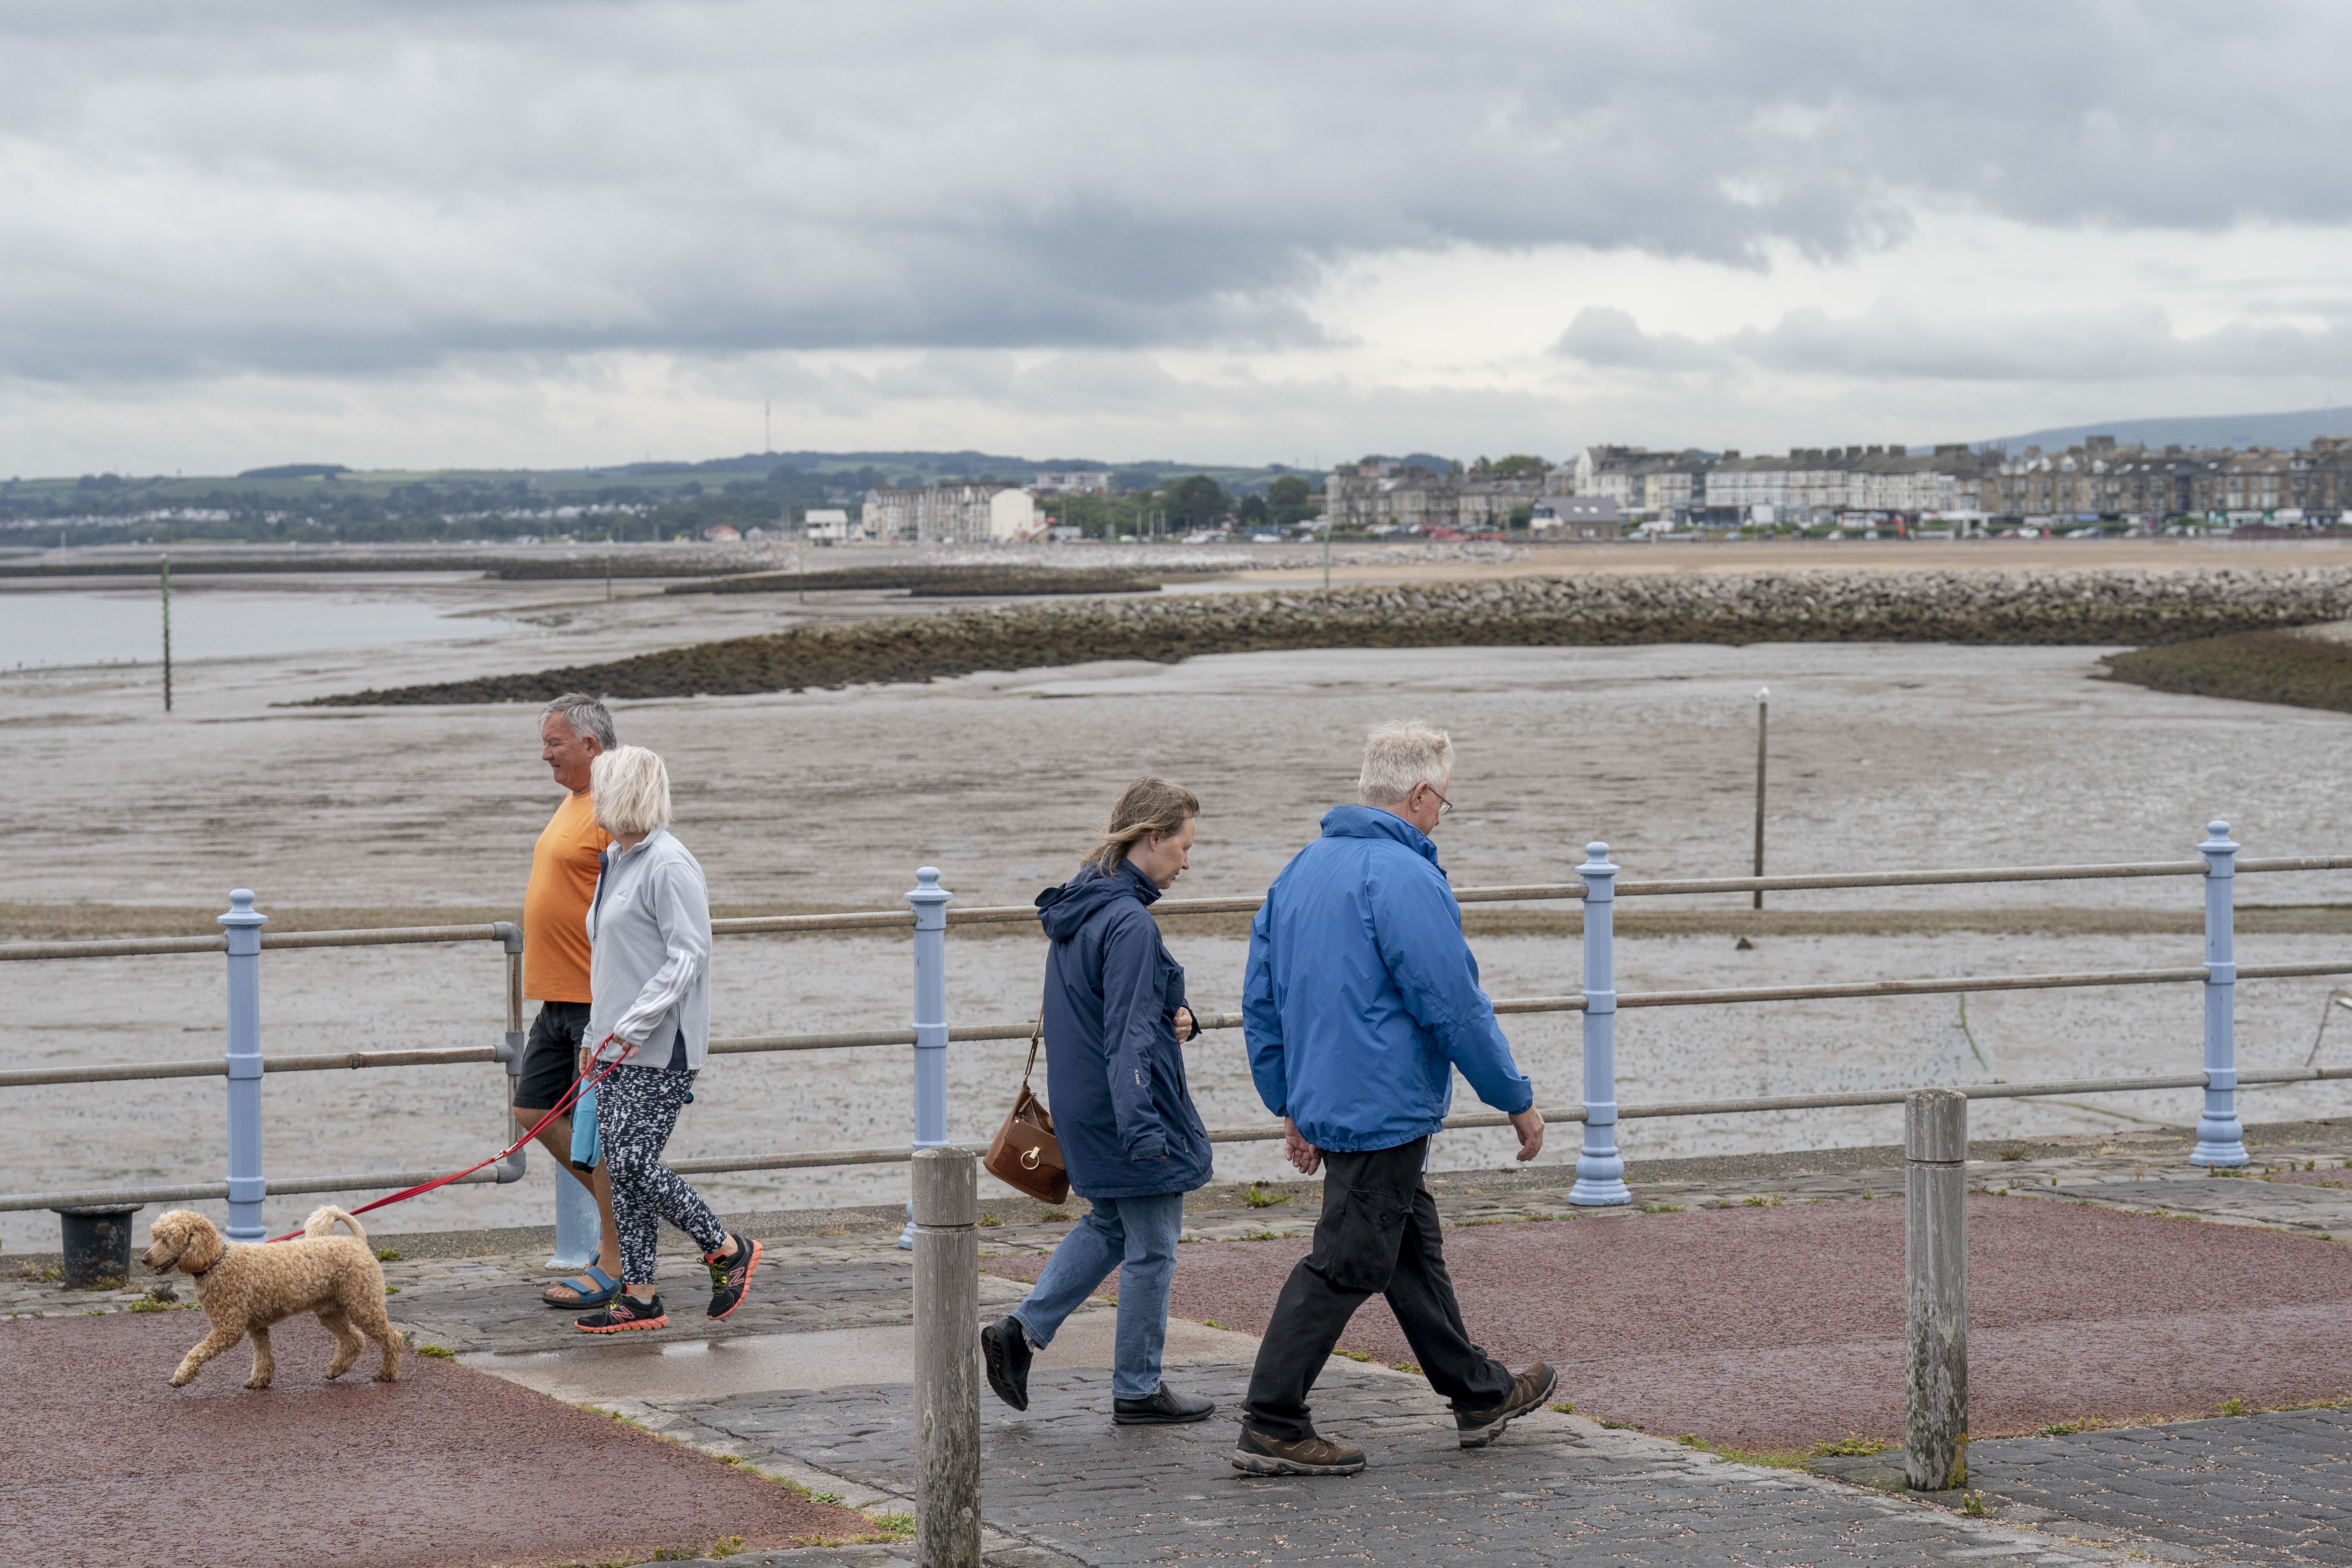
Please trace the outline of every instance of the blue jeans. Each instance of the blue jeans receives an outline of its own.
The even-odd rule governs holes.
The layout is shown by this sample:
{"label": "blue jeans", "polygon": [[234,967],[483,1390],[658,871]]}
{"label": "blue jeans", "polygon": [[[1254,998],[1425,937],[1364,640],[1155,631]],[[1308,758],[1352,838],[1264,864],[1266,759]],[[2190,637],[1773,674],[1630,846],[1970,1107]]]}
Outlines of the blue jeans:
{"label": "blue jeans", "polygon": [[1070,1231],[1050,1258],[1034,1289],[1013,1313],[1037,1346],[1048,1344],[1064,1321],[1087,1299],[1115,1266],[1119,1268],[1113,1392],[1116,1398],[1143,1399],[1158,1392],[1177,1243],[1181,1227],[1183,1194],[1180,1194],[1091,1199],[1092,1211]]}

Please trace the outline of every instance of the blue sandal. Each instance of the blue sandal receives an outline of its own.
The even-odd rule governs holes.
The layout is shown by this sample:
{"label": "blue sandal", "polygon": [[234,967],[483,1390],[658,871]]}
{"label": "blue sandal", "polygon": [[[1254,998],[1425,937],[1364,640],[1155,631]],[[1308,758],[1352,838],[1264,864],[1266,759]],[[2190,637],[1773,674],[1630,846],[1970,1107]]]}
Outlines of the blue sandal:
{"label": "blue sandal", "polygon": [[[573,1310],[603,1307],[611,1303],[622,1290],[622,1284],[596,1265],[591,1265],[583,1273],[543,1292],[542,1300],[548,1307]],[[552,1292],[560,1289],[573,1291],[575,1300],[561,1300]],[[593,1283],[594,1289],[583,1289],[583,1286]]]}

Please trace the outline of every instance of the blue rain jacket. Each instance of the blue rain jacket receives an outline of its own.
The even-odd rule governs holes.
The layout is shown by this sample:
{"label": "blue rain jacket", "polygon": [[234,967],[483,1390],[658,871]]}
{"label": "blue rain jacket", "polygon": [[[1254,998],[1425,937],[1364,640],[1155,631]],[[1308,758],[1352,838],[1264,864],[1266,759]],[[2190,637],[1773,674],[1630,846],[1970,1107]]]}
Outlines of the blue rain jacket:
{"label": "blue rain jacket", "polygon": [[1160,893],[1149,879],[1123,861],[1112,874],[1085,868],[1066,885],[1041,892],[1035,900],[1049,940],[1043,1016],[1050,1108],[1064,1162],[1075,1190],[1087,1198],[1143,1196],[1192,1191],[1212,1179],[1211,1146],[1190,1094],[1172,1016],[1186,1002],[1183,970],[1171,956],[1147,908]]}
{"label": "blue rain jacket", "polygon": [[1277,877],[1253,923],[1244,998],[1244,1026],[1252,1074],[1266,1108],[1291,1120],[1318,1150],[1358,1152],[1391,1148],[1437,1131],[1450,1107],[1453,1071],[1457,1067],[1483,1101],[1509,1114],[1533,1106],[1533,1086],[1517,1068],[1462,931],[1460,914],[1429,838],[1400,816],[1377,808],[1339,805],[1323,816],[1322,837],[1301,850]]}

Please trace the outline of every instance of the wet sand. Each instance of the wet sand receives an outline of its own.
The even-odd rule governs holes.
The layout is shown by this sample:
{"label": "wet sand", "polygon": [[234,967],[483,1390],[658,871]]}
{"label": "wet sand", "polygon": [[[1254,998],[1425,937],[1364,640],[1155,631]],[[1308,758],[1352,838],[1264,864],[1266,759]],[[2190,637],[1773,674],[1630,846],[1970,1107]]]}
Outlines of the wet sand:
{"label": "wet sand", "polygon": [[[1488,648],[1282,653],[976,676],[924,686],[623,704],[623,735],[665,752],[677,780],[678,828],[726,906],[793,909],[887,906],[931,863],[962,903],[1013,903],[1061,879],[1120,784],[1147,770],[1190,783],[1207,805],[1186,894],[1256,893],[1349,785],[1363,729],[1412,713],[1451,728],[1463,752],[1441,850],[1457,884],[1568,879],[1587,839],[1604,837],[1630,877],[1740,874],[1750,856],[1756,689],[1773,691],[1769,867],[1784,870],[2186,858],[2210,815],[2228,816],[2251,856],[2352,851],[2334,798],[2352,753],[2347,716],[2147,692],[2094,679],[2099,649],[1778,645],[1753,647]],[[553,803],[525,709],[292,710],[271,704],[330,691],[577,660],[778,626],[802,612],[758,595],[603,601],[572,584],[481,584],[446,576],[339,592],[415,594],[481,616],[482,637],[361,655],[289,656],[184,667],[173,715],[161,715],[151,672],[70,671],[0,679],[0,731],[22,784],[2,903],[20,936],[92,901],[201,915],[241,885],[289,915],[324,907],[473,919],[518,906],[531,840]],[[1629,1102],[1931,1081],[2193,1070],[2199,1054],[2194,987],[1971,996],[1965,1034],[1951,997],[1628,1014],[1621,1024],[1621,1098]],[[2194,933],[2094,932],[2028,913],[2047,907],[2194,916],[2195,881],[2174,879],[1790,895],[1774,910],[1856,910],[1857,931],[1734,942],[1742,898],[1692,900],[1722,924],[1622,942],[1620,989],[2197,963]],[[489,1043],[500,1025],[499,963],[489,948],[273,953],[265,959],[264,1047],[280,1051]],[[470,1163],[505,1126],[495,1068],[288,1075],[268,1084],[269,1171]],[[0,1102],[0,1188],[219,1177],[220,1080],[196,1080],[8,1092]],[[9,966],[21,1065],[206,1057],[220,1049],[221,960],[205,955]],[[693,1155],[895,1142],[908,1135],[906,1058],[896,1049],[727,1058],[709,1073],[674,1147]],[[728,939],[714,967],[720,1035],[900,1026],[908,1011],[905,938]],[[1628,1124],[1627,1147],[1664,1154],[1891,1140],[1898,1113],[1862,1110]],[[961,1018],[1014,1018],[1034,1005],[1034,937],[951,938],[950,1007]],[[2242,986],[2243,1066],[2299,1065],[2310,1048],[2328,981]],[[2187,1093],[1981,1107],[1980,1136],[2192,1120]],[[1496,994],[1556,994],[1578,983],[1575,939],[1536,923],[1477,942]],[[709,1182],[725,1208],[889,1199],[905,1173],[876,1167]],[[402,1227],[522,1223],[547,1213],[544,1160],[521,1187],[435,1194]],[[951,1131],[980,1138],[1001,1118],[1018,1057],[980,1046],[956,1054]],[[1243,944],[1230,924],[1171,931],[1197,997],[1220,1008],[1236,1001]],[[1232,1033],[1194,1052],[1194,1086],[1213,1125],[1262,1119]],[[1510,1026],[1547,1103],[1576,1100],[1576,1025],[1556,1016]],[[2247,879],[2241,903],[2352,903],[2352,873]],[[2242,963],[2336,958],[2343,936],[2280,933],[2242,941]],[[2340,1113],[2341,1089],[2269,1090],[2248,1114]],[[55,1246],[50,1215],[0,1217],[7,1247]],[[1274,1173],[1271,1147],[1221,1149],[1221,1177]],[[1448,1139],[1444,1164],[1489,1164],[1504,1152],[1486,1133]],[[1979,910],[1970,931],[1906,930],[1904,911]],[[810,614],[867,615],[923,605],[847,595]],[[272,1200],[273,1224],[316,1200]],[[2251,552],[2223,564],[2288,564]]]}

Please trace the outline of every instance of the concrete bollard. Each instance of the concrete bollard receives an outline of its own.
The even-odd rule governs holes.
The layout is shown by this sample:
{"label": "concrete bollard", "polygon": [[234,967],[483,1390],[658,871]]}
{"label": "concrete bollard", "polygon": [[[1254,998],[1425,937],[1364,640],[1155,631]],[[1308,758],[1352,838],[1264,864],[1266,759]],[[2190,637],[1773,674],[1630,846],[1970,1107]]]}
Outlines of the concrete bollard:
{"label": "concrete bollard", "polygon": [[940,1146],[919,1150],[913,1161],[914,1275],[913,1310],[916,1342],[916,1426],[919,1459],[915,1549],[917,1568],[981,1568],[979,1299],[977,1286],[978,1156],[970,1150]]}
{"label": "concrete bollard", "polygon": [[2209,975],[2204,985],[2206,1093],[2189,1163],[2221,1168],[2241,1168],[2250,1162],[2237,1104],[2238,1078],[2234,1037],[2234,991],[2237,971],[2234,960],[2233,900],[2236,854],[2242,847],[2230,838],[2230,823],[2217,819],[2208,824],[2208,839],[2197,847],[2207,862],[2204,962]]}
{"label": "concrete bollard", "polygon": [[1967,1098],[1956,1090],[1930,1089],[1909,1094],[1906,1108],[1906,1483],[1916,1489],[1942,1490],[1964,1487],[1967,1479],[1967,1347],[1966,1222]]}
{"label": "concrete bollard", "polygon": [[[914,1150],[946,1144],[946,1058],[949,1041],[945,983],[945,907],[953,895],[939,886],[940,871],[925,866],[918,869],[918,888],[904,896],[914,911],[912,1026],[916,1039],[913,1050]],[[910,1198],[908,1222],[898,1245],[903,1249],[913,1249],[918,1216]]]}

